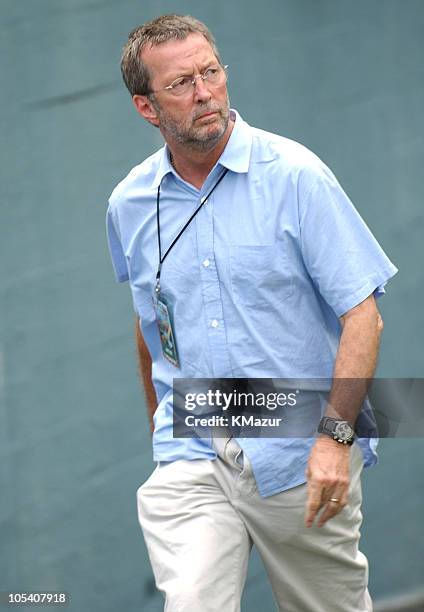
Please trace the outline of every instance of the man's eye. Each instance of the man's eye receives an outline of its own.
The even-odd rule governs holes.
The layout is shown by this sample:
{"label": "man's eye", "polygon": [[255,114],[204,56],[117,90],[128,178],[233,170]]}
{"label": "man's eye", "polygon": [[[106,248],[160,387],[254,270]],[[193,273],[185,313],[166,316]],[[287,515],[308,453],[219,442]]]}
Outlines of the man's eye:
{"label": "man's eye", "polygon": [[215,76],[219,71],[220,70],[216,67],[210,67],[212,68],[208,68],[204,74],[206,78]]}
{"label": "man's eye", "polygon": [[190,77],[186,76],[187,77],[182,77],[173,82],[173,89],[178,89],[187,87],[191,82],[192,79]]}

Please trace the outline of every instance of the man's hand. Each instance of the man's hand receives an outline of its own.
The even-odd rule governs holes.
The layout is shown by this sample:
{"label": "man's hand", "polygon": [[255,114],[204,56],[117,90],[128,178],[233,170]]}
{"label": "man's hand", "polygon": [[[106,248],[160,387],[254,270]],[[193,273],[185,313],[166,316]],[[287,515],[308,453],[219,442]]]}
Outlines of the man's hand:
{"label": "man's hand", "polygon": [[[308,497],[306,506],[305,523],[307,527],[311,527],[318,513],[322,509],[318,522],[318,527],[322,526],[326,521],[340,512],[347,505],[350,480],[350,446],[339,443],[326,436],[320,436],[317,440],[311,451],[306,472]],[[329,501],[332,497],[341,501],[335,502]]]}

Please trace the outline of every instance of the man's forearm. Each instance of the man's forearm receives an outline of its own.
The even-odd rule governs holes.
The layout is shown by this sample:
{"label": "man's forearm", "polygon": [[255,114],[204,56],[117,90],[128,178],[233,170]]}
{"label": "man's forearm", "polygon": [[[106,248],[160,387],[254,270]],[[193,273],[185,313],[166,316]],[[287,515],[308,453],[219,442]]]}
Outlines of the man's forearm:
{"label": "man's forearm", "polygon": [[368,390],[369,383],[373,376],[376,369],[380,337],[383,325],[373,296],[371,296],[347,313],[342,319],[343,328],[335,363],[332,386],[325,415],[347,421],[354,425]]}
{"label": "man's forearm", "polygon": [[151,357],[140,330],[139,319],[137,317],[135,326],[136,330],[136,341],[139,364],[139,369],[144,389],[148,412],[149,423],[151,432],[154,432],[154,427],[153,416],[157,407],[157,399],[155,390],[152,381],[152,362]]}
{"label": "man's forearm", "polygon": [[[347,312],[341,319],[342,331],[333,374],[333,381],[325,416],[348,421],[354,426],[367,392],[368,382],[373,376],[376,368],[382,322],[373,296],[370,296],[360,304]],[[318,512],[323,508],[318,523],[319,528],[328,520],[337,514],[347,504],[349,491],[350,455],[351,446],[342,444],[322,433],[317,439],[311,451],[306,472],[308,483],[308,498],[306,506],[305,523],[308,528],[312,526]]]}

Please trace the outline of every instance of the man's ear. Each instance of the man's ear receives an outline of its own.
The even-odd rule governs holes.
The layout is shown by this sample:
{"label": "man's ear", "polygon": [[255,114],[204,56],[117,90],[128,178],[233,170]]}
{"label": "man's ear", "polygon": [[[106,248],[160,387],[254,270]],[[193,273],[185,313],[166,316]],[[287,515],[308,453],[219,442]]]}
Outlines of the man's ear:
{"label": "man's ear", "polygon": [[133,103],[138,113],[145,119],[153,125],[157,127],[159,126],[159,119],[157,113],[152,104],[148,96],[142,95],[134,95],[132,98]]}

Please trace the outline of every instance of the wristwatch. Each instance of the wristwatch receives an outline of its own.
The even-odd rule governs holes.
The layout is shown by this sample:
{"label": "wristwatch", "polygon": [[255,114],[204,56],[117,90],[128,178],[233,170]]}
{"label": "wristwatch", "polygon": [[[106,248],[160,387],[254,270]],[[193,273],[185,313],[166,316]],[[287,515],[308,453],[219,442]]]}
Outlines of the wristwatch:
{"label": "wristwatch", "polygon": [[353,444],[355,438],[355,434],[354,430],[348,421],[339,420],[331,417],[323,416],[318,427],[318,432],[329,436],[338,442],[344,444]]}

